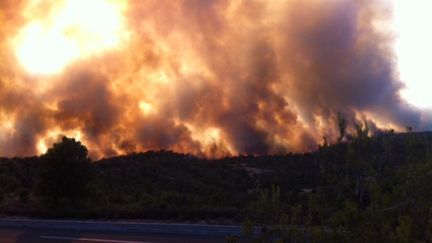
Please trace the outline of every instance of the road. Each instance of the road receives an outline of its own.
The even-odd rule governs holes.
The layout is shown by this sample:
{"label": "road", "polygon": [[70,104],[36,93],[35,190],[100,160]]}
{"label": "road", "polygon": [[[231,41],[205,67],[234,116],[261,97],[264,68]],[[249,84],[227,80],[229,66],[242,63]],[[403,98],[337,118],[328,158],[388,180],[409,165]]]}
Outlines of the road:
{"label": "road", "polygon": [[[179,243],[183,242],[194,243],[202,243],[225,242],[227,237],[235,235],[240,236],[243,230],[243,226],[227,225],[189,224],[161,223],[130,222],[114,221],[91,221],[69,220],[20,219],[0,219],[0,243],[11,243],[15,242],[22,243],[32,242],[62,243],[75,242],[79,243],[86,242],[101,242],[124,243],[140,242],[145,243]],[[255,235],[259,233],[261,229],[254,226],[253,231]]]}
{"label": "road", "polygon": [[219,236],[198,236],[182,235],[164,234],[138,233],[97,232],[91,232],[68,230],[57,230],[49,229],[47,230],[37,229],[0,228],[0,243],[61,243],[70,243],[74,242],[79,243],[96,243],[100,242],[119,243],[186,243],[208,243],[225,242],[225,237]]}

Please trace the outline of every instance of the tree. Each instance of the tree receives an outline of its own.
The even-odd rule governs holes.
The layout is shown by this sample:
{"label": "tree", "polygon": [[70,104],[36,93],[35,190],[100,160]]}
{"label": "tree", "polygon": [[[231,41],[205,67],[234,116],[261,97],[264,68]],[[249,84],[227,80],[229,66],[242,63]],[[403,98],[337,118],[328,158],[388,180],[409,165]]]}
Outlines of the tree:
{"label": "tree", "polygon": [[341,141],[342,143],[342,141],[346,134],[347,124],[346,120],[342,114],[340,113],[338,113],[338,126],[340,135],[338,139],[339,144]]}
{"label": "tree", "polygon": [[369,127],[367,122],[365,119],[364,124],[360,121],[361,122],[354,122],[355,125],[356,135],[358,139],[364,139],[368,138],[369,134]]}
{"label": "tree", "polygon": [[39,169],[39,175],[37,183],[37,193],[48,201],[54,207],[60,199],[65,199],[74,204],[83,200],[87,195],[89,184],[93,172],[91,161],[88,157],[88,149],[78,141],[72,138],[63,137],[61,142],[55,144],[42,157],[41,165]]}

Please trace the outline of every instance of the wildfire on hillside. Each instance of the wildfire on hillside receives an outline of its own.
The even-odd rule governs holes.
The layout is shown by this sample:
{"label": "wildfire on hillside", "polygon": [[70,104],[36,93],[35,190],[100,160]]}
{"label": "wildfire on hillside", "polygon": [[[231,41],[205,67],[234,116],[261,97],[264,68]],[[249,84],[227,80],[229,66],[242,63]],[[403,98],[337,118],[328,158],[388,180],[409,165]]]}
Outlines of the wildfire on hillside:
{"label": "wildfire on hillside", "polygon": [[0,4],[0,156],[30,155],[43,153],[61,135],[75,137],[87,145],[93,157],[110,156],[138,151],[164,149],[213,157],[242,154],[276,154],[291,151],[305,151],[315,148],[324,136],[334,140],[338,135],[336,115],[341,111],[349,121],[366,119],[373,129],[401,129],[408,125],[427,129],[425,113],[410,105],[399,96],[403,85],[398,77],[393,50],[393,33],[384,25],[391,17],[391,8],[382,1],[362,0],[357,1],[291,0],[192,0],[167,1],[151,0],[136,1],[110,0],[3,0]]}

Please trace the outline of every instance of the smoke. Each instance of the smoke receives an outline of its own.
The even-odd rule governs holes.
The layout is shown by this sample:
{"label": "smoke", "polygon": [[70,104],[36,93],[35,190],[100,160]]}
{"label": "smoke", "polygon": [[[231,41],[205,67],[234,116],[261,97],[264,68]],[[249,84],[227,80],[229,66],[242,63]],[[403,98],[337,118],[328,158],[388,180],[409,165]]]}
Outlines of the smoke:
{"label": "smoke", "polygon": [[[367,119],[374,129],[387,128],[401,129],[408,125],[423,129],[427,128],[425,113],[402,100],[398,94],[404,85],[399,81],[393,50],[393,34],[379,26],[391,18],[391,8],[382,2],[374,0],[347,1],[343,0],[192,0],[170,1],[145,0],[128,2],[129,7],[125,14],[129,38],[123,47],[79,60],[71,64],[60,75],[44,76],[31,76],[19,65],[10,42],[25,22],[22,17],[25,1],[18,5],[13,1],[1,1],[0,18],[5,24],[0,27],[0,154],[6,156],[38,154],[63,134],[77,137],[87,145],[94,158],[151,149],[168,149],[204,156],[223,156],[229,154],[273,154],[313,150],[324,136],[335,140],[337,136],[337,113],[342,112],[350,120]],[[45,0],[44,5],[56,2]]]}

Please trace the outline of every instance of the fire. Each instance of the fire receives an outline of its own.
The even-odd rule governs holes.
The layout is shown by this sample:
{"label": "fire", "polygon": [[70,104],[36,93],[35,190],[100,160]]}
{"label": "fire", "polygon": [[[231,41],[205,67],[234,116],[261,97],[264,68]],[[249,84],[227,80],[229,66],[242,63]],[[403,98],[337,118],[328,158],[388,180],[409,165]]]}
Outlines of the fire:
{"label": "fire", "polygon": [[[247,154],[279,154],[314,150],[325,136],[330,144],[338,138],[338,112],[345,115],[351,129],[356,121],[368,120],[372,132],[378,129],[402,129],[406,126],[412,126],[419,130],[431,128],[428,112],[407,104],[399,95],[403,87],[396,74],[400,71],[404,82],[413,90],[417,79],[422,92],[427,92],[427,38],[410,39],[410,35],[427,34],[426,21],[413,24],[414,19],[427,18],[427,0],[404,0],[343,1],[307,0],[303,1],[261,0],[162,1],[158,0],[24,0],[19,4],[12,0],[0,2],[0,138],[0,156],[20,156],[44,153],[62,135],[76,138],[87,145],[92,159],[149,150],[164,149],[210,157]],[[401,70],[396,67],[393,49],[395,36],[391,24],[393,1],[397,4],[395,16],[400,39],[397,45]],[[426,104],[431,96],[426,93],[413,93]],[[419,76],[407,76],[408,69]],[[411,8],[423,3],[417,12]]]}
{"label": "fire", "polygon": [[[24,68],[30,73],[43,75],[60,73],[67,66],[75,61],[97,55],[103,52],[120,46],[127,37],[123,15],[123,12],[126,6],[125,2],[102,0],[64,0],[58,8],[53,8],[51,15],[48,17],[31,15],[31,9],[38,5],[34,1],[29,4],[27,12],[29,16],[26,16],[29,20],[28,24],[22,28],[17,37],[15,43],[15,52],[18,59]],[[44,1],[35,1],[39,3]]]}

